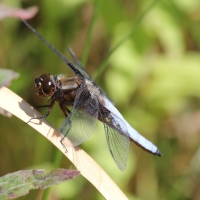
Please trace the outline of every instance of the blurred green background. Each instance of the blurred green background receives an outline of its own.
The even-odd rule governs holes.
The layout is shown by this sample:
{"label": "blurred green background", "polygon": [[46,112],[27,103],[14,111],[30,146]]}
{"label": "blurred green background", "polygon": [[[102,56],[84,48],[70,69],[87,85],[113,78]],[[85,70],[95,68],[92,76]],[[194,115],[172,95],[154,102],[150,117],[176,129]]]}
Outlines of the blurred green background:
{"label": "blurred green background", "polygon": [[[37,31],[60,51],[69,57],[65,46],[70,46],[79,58],[87,51],[83,48],[89,48],[89,56],[82,59],[87,70],[92,76],[102,68],[102,73],[96,74],[95,80],[106,92],[129,123],[144,136],[155,144],[165,156],[161,158],[146,153],[131,142],[129,158],[126,170],[122,173],[116,166],[108,150],[103,127],[100,121],[92,136],[80,146],[95,159],[130,199],[145,200],[171,199],[175,200],[200,199],[200,98],[200,0],[162,0],[158,1],[122,0],[103,1],[81,0],[33,1],[7,0],[2,2],[12,6],[25,8],[36,5],[40,8],[39,13],[29,22]],[[0,21],[0,67],[14,70],[20,74],[20,78],[12,82],[10,89],[16,93],[33,106],[45,104],[47,100],[36,96],[33,86],[33,80],[38,75],[47,71],[53,74],[72,74],[62,61],[37,38],[34,34],[17,19],[7,19]],[[8,118],[0,116],[0,176],[22,169],[43,168],[48,171],[54,167],[57,150],[52,144],[30,127],[16,117]],[[75,179],[51,188],[49,199],[104,199],[101,195],[84,177],[80,176]],[[48,119],[58,130],[64,118],[57,104]],[[26,196],[18,199],[42,199],[43,191],[39,190],[33,190]],[[94,12],[96,16],[91,37],[91,46],[86,43],[90,25]],[[75,168],[64,156],[59,167],[68,168]],[[110,52],[121,40],[125,41],[117,47],[111,56],[107,59]],[[41,113],[46,113],[42,108]]]}

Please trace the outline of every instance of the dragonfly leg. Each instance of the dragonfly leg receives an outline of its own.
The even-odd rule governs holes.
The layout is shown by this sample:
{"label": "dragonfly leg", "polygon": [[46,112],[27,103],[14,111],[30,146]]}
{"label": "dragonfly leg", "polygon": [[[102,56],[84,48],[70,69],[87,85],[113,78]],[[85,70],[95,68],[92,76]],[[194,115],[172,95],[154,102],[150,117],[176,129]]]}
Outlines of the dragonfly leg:
{"label": "dragonfly leg", "polygon": [[60,108],[66,117],[68,116],[68,113],[69,115],[71,111],[66,107],[67,106],[61,103],[59,103]]}
{"label": "dragonfly leg", "polygon": [[[46,111],[45,115],[38,117],[33,117],[27,122],[25,123],[28,124],[31,120],[36,119],[40,119],[47,118],[51,111],[53,107],[54,103],[54,101],[50,101],[52,102],[48,105],[44,105],[43,107],[48,107],[48,109]],[[41,105],[40,107],[42,107]]]}
{"label": "dragonfly leg", "polygon": [[[60,142],[62,145],[65,151],[66,154],[68,152],[67,148],[64,144],[63,142],[71,127],[71,118],[70,120],[71,116],[72,115],[68,115],[66,118],[66,122],[65,120],[64,124],[60,129],[60,133],[62,136],[61,140],[60,141]],[[63,133],[63,129],[65,129],[65,125],[69,125],[67,129],[65,130],[66,132],[67,133]],[[67,112],[71,114],[71,111],[69,110],[65,107],[67,110]]]}
{"label": "dragonfly leg", "polygon": [[42,105],[36,106],[33,108],[43,108],[51,106],[49,104],[47,105]]}
{"label": "dragonfly leg", "polygon": [[64,135],[60,141],[61,145],[62,143],[63,148],[65,151],[66,154],[68,152],[67,148],[63,143],[63,139],[64,141],[65,137]]}

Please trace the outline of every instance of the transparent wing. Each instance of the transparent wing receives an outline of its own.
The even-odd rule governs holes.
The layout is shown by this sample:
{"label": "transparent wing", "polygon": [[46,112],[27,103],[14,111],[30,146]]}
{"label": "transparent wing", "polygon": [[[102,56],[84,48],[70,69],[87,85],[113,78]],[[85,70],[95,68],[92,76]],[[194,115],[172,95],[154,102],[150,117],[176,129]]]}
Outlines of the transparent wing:
{"label": "transparent wing", "polygon": [[107,114],[104,111],[103,107],[101,105],[100,112],[101,116],[104,123],[105,132],[108,146],[111,154],[115,162],[119,168],[121,170],[125,170],[127,162],[129,151],[130,142],[129,137],[127,130],[126,124],[119,118],[114,114],[112,113]]}
{"label": "transparent wing", "polygon": [[80,72],[83,76],[94,84],[94,86],[98,88],[101,92],[101,94],[105,97],[103,98],[107,98],[113,105],[113,103],[109,98],[106,93],[102,90],[100,86],[97,85],[91,76],[90,76],[82,65],[80,61],[78,59],[75,54],[70,47],[67,47],[68,50],[70,54],[74,60],[76,64],[76,65],[73,66],[76,68],[79,72],[80,70]]}
{"label": "transparent wing", "polygon": [[68,116],[62,124],[60,132],[70,140],[74,146],[76,146],[80,144],[89,137],[92,133],[96,125],[98,116],[98,101],[96,97],[90,94],[90,92],[86,89],[88,88],[80,88],[76,95],[71,113]]}
{"label": "transparent wing", "polygon": [[20,19],[34,34],[47,46],[53,51],[54,51],[55,55],[56,53],[58,57],[59,56],[68,66],[77,76],[79,76],[80,79],[83,79],[83,76],[74,63],[72,62],[67,58],[52,45],[43,38],[39,33],[24,20],[20,18]]}
{"label": "transparent wing", "polygon": [[75,67],[76,69],[80,71],[83,76],[88,79],[93,81],[92,78],[87,72],[84,68],[81,63],[78,59],[75,54],[70,47],[67,47],[68,50],[70,54],[74,60],[76,64]]}

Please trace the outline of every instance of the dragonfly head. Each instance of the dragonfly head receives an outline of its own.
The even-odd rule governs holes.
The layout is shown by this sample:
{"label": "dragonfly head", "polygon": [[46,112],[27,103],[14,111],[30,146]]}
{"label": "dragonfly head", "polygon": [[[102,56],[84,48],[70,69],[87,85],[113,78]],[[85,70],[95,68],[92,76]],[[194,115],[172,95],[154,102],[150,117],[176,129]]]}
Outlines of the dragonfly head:
{"label": "dragonfly head", "polygon": [[34,85],[36,92],[36,93],[38,96],[47,97],[51,96],[54,93],[55,89],[55,85],[53,80],[50,74],[48,73],[46,73],[39,76],[40,77],[35,78]]}

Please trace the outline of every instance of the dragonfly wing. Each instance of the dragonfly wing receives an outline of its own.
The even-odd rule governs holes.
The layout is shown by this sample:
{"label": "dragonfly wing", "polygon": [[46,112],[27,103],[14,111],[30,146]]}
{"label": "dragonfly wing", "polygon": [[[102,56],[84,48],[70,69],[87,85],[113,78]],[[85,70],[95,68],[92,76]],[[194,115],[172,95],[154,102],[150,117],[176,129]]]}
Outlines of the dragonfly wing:
{"label": "dragonfly wing", "polygon": [[104,109],[100,109],[100,113],[102,120],[104,124],[105,132],[108,146],[111,154],[115,162],[119,168],[121,170],[125,170],[127,162],[129,151],[130,142],[129,137],[127,130],[126,124],[119,118],[115,115],[116,114],[111,113],[108,115],[102,110]]}
{"label": "dragonfly wing", "polygon": [[115,115],[123,121],[127,128],[128,133],[131,140],[136,144],[146,151],[155,155],[162,156],[162,154],[159,150],[155,145],[145,138],[140,134],[133,128],[130,125],[123,117],[121,114],[111,102],[107,99],[105,99],[105,107],[111,112],[112,112],[113,117]]}
{"label": "dragonfly wing", "polygon": [[77,65],[74,65],[75,68],[79,71],[80,71],[83,76],[87,79],[94,84],[94,86],[98,88],[103,96],[104,96],[111,101],[104,91],[102,90],[100,86],[96,84],[92,77],[90,76],[82,65],[80,61],[78,59],[75,54],[70,47],[67,47],[68,50],[71,56],[74,60],[76,64]]}
{"label": "dragonfly wing", "polygon": [[70,140],[74,146],[76,146],[80,144],[89,137],[92,133],[96,125],[98,116],[98,102],[97,98],[88,91],[87,88],[80,88],[76,95],[71,113],[68,116],[62,124],[60,132]]}
{"label": "dragonfly wing", "polygon": [[56,54],[57,54],[57,56],[61,58],[68,66],[81,80],[84,78],[80,71],[77,68],[74,63],[67,58],[52,45],[41,36],[35,29],[24,20],[20,18],[20,19],[34,34],[47,46]]}
{"label": "dragonfly wing", "polygon": [[78,71],[79,70],[84,77],[90,80],[92,80],[91,76],[90,76],[84,68],[81,63],[78,59],[75,54],[70,47],[67,47],[68,50],[70,54],[74,60],[76,64],[75,67]]}

